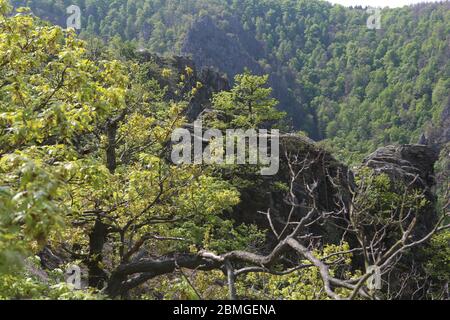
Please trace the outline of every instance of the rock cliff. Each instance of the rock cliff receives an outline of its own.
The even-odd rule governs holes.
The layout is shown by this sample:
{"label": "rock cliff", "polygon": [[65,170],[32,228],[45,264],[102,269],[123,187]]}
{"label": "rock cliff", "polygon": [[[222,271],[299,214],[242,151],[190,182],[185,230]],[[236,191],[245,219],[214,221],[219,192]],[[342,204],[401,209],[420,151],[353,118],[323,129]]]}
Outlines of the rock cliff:
{"label": "rock cliff", "polygon": [[436,151],[429,147],[424,145],[404,145],[400,146],[389,146],[380,148],[369,156],[364,161],[364,166],[371,168],[377,173],[382,173],[387,174],[394,183],[403,187],[409,185],[414,189],[423,192],[428,202],[418,217],[418,231],[422,236],[429,232],[437,219],[436,208],[436,183],[434,167],[439,155]]}

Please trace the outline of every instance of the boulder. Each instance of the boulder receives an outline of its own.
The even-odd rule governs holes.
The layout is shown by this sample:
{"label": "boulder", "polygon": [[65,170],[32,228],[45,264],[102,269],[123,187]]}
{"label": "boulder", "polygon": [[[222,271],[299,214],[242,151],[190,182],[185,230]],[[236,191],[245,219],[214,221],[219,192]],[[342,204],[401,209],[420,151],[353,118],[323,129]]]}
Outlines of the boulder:
{"label": "boulder", "polygon": [[437,152],[425,145],[418,145],[412,145],[390,146],[380,148],[363,160],[363,165],[373,169],[378,173],[385,173],[394,180],[409,184],[415,180],[414,185],[418,188],[422,188],[427,191],[431,191],[435,184],[434,173],[434,165],[438,158]]}
{"label": "boulder", "polygon": [[439,156],[438,152],[431,148],[425,145],[413,144],[415,145],[388,146],[380,148],[370,155],[364,160],[363,165],[372,169],[377,173],[388,175],[395,184],[395,188],[401,193],[405,187],[411,185],[412,190],[423,192],[426,198],[427,202],[426,206],[422,209],[418,216],[417,236],[423,236],[428,233],[435,224],[437,220],[436,205],[436,181],[434,173],[434,166]]}
{"label": "boulder", "polygon": [[[335,212],[342,215],[346,212],[342,211],[341,200],[347,205],[351,197],[350,191],[354,186],[352,173],[346,166],[335,159],[331,153],[323,149],[310,139],[304,136],[296,134],[285,134],[280,137],[280,170],[275,176],[243,176],[242,178],[253,182],[240,189],[241,195],[241,202],[234,210],[230,217],[239,223],[252,223],[257,225],[262,229],[268,230],[269,246],[273,245],[276,241],[270,229],[266,216],[257,212],[265,212],[269,209],[274,223],[274,227],[279,231],[283,229],[292,205],[286,199],[286,187],[289,187],[290,175],[289,161],[297,172],[303,165],[303,161],[307,161],[308,165],[304,169],[296,178],[293,184],[293,191],[297,201],[300,206],[296,209],[292,220],[297,221],[308,212],[314,198],[317,208],[323,212]],[[339,243],[342,236],[342,231],[329,223],[314,224],[310,232],[321,236],[321,241],[326,242]],[[312,198],[306,188],[315,186]],[[340,224],[340,222],[331,218],[329,222]],[[296,163],[292,163],[295,158]]]}

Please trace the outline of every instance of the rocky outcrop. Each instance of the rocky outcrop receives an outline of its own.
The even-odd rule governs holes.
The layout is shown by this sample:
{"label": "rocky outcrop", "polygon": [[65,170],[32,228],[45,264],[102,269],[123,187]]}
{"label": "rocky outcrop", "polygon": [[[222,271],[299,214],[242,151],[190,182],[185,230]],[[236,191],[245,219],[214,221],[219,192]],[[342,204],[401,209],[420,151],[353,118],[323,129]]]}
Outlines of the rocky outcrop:
{"label": "rocky outcrop", "polygon": [[[434,149],[425,145],[418,145],[389,146],[381,148],[370,155],[364,160],[364,166],[372,168],[376,173],[388,175],[391,181],[393,182],[392,187],[398,194],[404,194],[406,186],[410,186],[409,194],[415,191],[423,193],[427,201],[425,205],[418,210],[414,210],[414,216],[417,220],[412,236],[414,239],[421,239],[430,233],[436,224],[438,219],[438,214],[436,208],[436,181],[434,171],[434,166],[438,158],[438,152]],[[413,280],[408,280],[412,272],[418,278],[427,279],[428,277],[423,261],[426,260],[426,249],[429,243],[425,242],[418,246],[413,248],[402,255],[401,259],[390,272],[390,290],[393,292],[399,292],[397,299],[413,299],[417,296],[424,296],[429,285],[431,285],[428,280],[424,280],[423,286],[419,288]],[[392,245],[389,235],[386,240],[388,245]]]}
{"label": "rocky outcrop", "polygon": [[[265,229],[269,228],[266,218],[257,211],[265,211],[270,208],[276,223],[281,226],[285,221],[289,206],[285,200],[285,190],[280,190],[279,186],[289,181],[289,171],[286,154],[298,157],[298,161],[309,160],[311,163],[295,181],[294,190],[297,198],[301,201],[307,199],[306,186],[317,182],[317,187],[315,191],[315,200],[320,209],[327,212],[338,211],[343,208],[336,206],[336,198],[340,196],[347,206],[349,199],[348,191],[355,187],[353,181],[353,173],[344,165],[338,161],[329,153],[307,137],[293,134],[288,134],[281,137],[280,163],[280,169],[277,175],[265,177],[258,175],[249,175],[248,170],[224,172],[224,177],[231,181],[238,180],[235,184],[240,188],[242,201],[229,216],[239,223],[253,223]],[[404,145],[402,146],[388,146],[379,149],[365,159],[363,165],[373,169],[378,173],[385,173],[398,185],[408,185],[412,182],[414,188],[424,192],[428,202],[420,221],[422,232],[427,232],[435,220],[436,215],[434,206],[436,202],[434,168],[438,155],[434,149],[423,145]],[[202,86],[190,103],[187,112],[188,117],[192,122],[204,110],[210,107],[210,100],[214,92],[229,89],[229,84],[226,78],[219,73],[209,68],[198,69],[192,59],[180,57],[163,58],[144,51],[139,53],[140,61],[145,63],[154,62],[155,66],[148,69],[148,78],[157,78],[161,85],[168,88],[166,100],[183,100],[183,92],[178,92],[179,74],[184,73],[187,66],[192,70],[192,74],[187,80],[191,87],[197,82],[201,82]],[[334,228],[323,225],[323,230],[314,230],[331,241],[339,239],[340,233]],[[161,77],[161,70],[166,68],[173,70],[173,77]],[[205,18],[206,23],[213,23]]]}
{"label": "rocky outcrop", "polygon": [[378,173],[384,173],[390,176],[393,180],[408,184],[413,182],[415,187],[423,189],[430,193],[435,184],[434,175],[434,165],[438,158],[438,154],[432,149],[424,145],[403,145],[401,146],[389,146],[380,148],[370,155],[364,161],[364,166],[374,169]]}
{"label": "rocky outcrop", "polygon": [[263,72],[257,60],[263,56],[263,46],[251,35],[244,30],[240,22],[237,18],[230,18],[226,20],[226,26],[225,30],[218,27],[211,17],[207,16],[203,16],[195,22],[186,35],[182,49],[182,54],[191,56],[197,65],[208,67],[214,67],[228,75],[231,81],[234,75],[241,73],[247,68],[253,72],[259,74]]}
{"label": "rocky outcrop", "polygon": [[[323,212],[340,212],[342,208],[339,204],[341,200],[347,203],[350,199],[349,190],[354,187],[353,176],[347,167],[335,159],[332,154],[320,147],[313,141],[307,137],[295,134],[289,134],[280,136],[280,167],[278,173],[274,176],[244,175],[238,177],[251,183],[240,188],[241,196],[241,203],[235,208],[230,217],[239,223],[250,223],[258,225],[262,229],[268,230],[267,234],[269,238],[269,247],[274,244],[271,240],[275,241],[271,232],[266,216],[257,212],[265,212],[269,209],[276,229],[281,230],[285,226],[292,205],[286,200],[286,187],[290,187],[291,171],[290,164],[295,172],[299,172],[303,168],[296,178],[293,184],[293,191],[299,204],[295,211],[293,219],[297,220],[309,211],[313,198],[319,210]],[[315,224],[309,232],[322,236],[322,241],[338,243],[343,233],[331,224],[324,224]],[[308,193],[307,187],[314,188],[313,197]],[[236,177],[240,172],[232,172],[230,176]],[[338,220],[329,219],[332,223],[340,224]]]}
{"label": "rocky outcrop", "polygon": [[434,173],[434,166],[438,158],[438,153],[427,145],[415,145],[389,146],[380,148],[365,159],[363,165],[372,169],[377,173],[387,174],[394,183],[394,187],[400,192],[407,186],[411,186],[411,191],[416,190],[424,193],[427,203],[418,216],[418,235],[422,236],[429,232],[434,225],[437,219],[436,208],[436,196],[435,191],[436,181]]}
{"label": "rocky outcrop", "polygon": [[[140,63],[148,65],[147,79],[157,79],[162,88],[167,88],[166,96],[163,98],[167,101],[184,101],[187,93],[193,88],[197,88],[196,94],[190,99],[188,108],[186,111],[186,115],[189,121],[194,121],[202,111],[210,107],[212,96],[214,93],[230,89],[229,83],[226,77],[221,73],[207,67],[199,67],[192,59],[182,56],[162,57],[144,50],[142,50],[136,53]],[[191,70],[192,74],[184,79],[185,87],[182,89],[178,86],[181,74],[186,75],[187,67]],[[172,74],[163,77],[161,71],[165,69],[170,70]],[[201,87],[196,86],[201,82]]]}
{"label": "rocky outcrop", "polygon": [[[198,68],[209,68],[225,74],[232,85],[235,75],[242,73],[247,69],[257,75],[269,74],[269,85],[273,90],[273,97],[279,101],[279,109],[287,112],[294,126],[300,128],[306,125],[314,129],[308,112],[297,106],[302,103],[296,99],[290,87],[296,80],[296,76],[285,67],[276,63],[266,52],[264,44],[256,39],[254,33],[246,31],[239,19],[231,16],[213,19],[209,16],[203,16],[196,21],[188,31],[182,45],[181,54],[188,56],[194,61]],[[310,130],[310,135],[314,138],[319,138],[319,134],[314,130]]]}
{"label": "rocky outcrop", "polygon": [[[337,160],[328,152],[309,139],[298,135],[285,135],[281,137],[280,169],[277,175],[269,177],[241,177],[245,179],[250,179],[253,183],[240,189],[242,203],[235,208],[230,217],[239,223],[253,223],[266,230],[270,230],[266,217],[258,212],[265,212],[270,208],[275,227],[282,230],[290,210],[290,205],[286,201],[286,190],[280,190],[277,186],[281,184],[287,185],[290,179],[289,172],[288,159],[284,154],[289,154],[291,159],[298,156],[298,163],[293,168],[298,169],[306,159],[309,164],[301,174],[295,180],[293,190],[298,201],[305,202],[305,209],[296,209],[296,216],[301,217],[310,205],[310,200],[306,187],[317,184],[314,194],[316,204],[322,212],[334,212],[344,216],[347,212],[341,208],[348,207],[351,200],[350,191],[354,191],[356,187],[353,178],[353,172]],[[395,191],[404,192],[404,187],[411,184],[413,189],[424,192],[427,202],[418,216],[418,226],[415,231],[417,236],[422,236],[428,233],[435,224],[437,217],[435,207],[436,203],[434,171],[434,164],[438,158],[435,151],[425,145],[405,145],[403,146],[389,146],[379,149],[365,159],[363,166],[373,169],[376,173],[388,175],[394,183]],[[330,218],[326,223],[315,225],[311,232],[321,237],[321,241],[326,242],[337,243],[341,240],[342,232],[337,226],[342,222],[338,215],[337,219]],[[346,239],[351,242],[355,239]]]}

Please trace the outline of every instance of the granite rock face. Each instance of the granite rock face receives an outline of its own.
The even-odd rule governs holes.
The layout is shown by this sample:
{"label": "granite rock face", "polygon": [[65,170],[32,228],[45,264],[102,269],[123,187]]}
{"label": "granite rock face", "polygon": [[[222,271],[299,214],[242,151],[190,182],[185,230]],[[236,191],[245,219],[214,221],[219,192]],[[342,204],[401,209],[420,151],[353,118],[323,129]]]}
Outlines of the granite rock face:
{"label": "granite rock face", "polygon": [[[436,182],[434,170],[434,166],[440,155],[434,149],[424,145],[415,144],[414,145],[389,146],[380,148],[366,158],[363,165],[372,169],[377,173],[382,173],[387,174],[397,187],[393,188],[403,188],[410,185],[412,189],[423,192],[428,202],[426,206],[423,208],[418,216],[418,221],[417,236],[423,236],[429,232],[437,221],[436,204]],[[402,192],[402,190],[397,191]]]}
{"label": "granite rock face", "polygon": [[[255,224],[264,230],[268,230],[267,234],[269,238],[268,244],[269,248],[277,242],[272,233],[266,216],[260,213],[270,211],[274,226],[278,231],[283,229],[288,218],[291,208],[291,204],[286,197],[287,193],[285,188],[279,188],[280,184],[289,188],[291,179],[290,164],[295,173],[303,169],[293,182],[292,189],[298,205],[293,216],[295,221],[307,214],[311,207],[313,199],[318,209],[323,212],[340,212],[342,207],[338,205],[342,199],[347,205],[350,200],[350,190],[354,188],[353,173],[343,164],[334,158],[332,154],[322,148],[310,139],[304,136],[293,134],[288,134],[280,136],[280,165],[278,173],[273,176],[261,176],[257,174],[252,177],[244,176],[240,178],[250,180],[251,184],[240,189],[241,195],[241,202],[233,211],[230,217],[238,223],[248,223]],[[339,243],[343,233],[331,224],[325,223],[323,224],[315,224],[307,231],[321,236],[324,242]],[[308,192],[308,188],[314,189],[313,196]],[[337,220],[332,223],[341,224]]]}
{"label": "granite rock face", "polygon": [[[426,205],[414,214],[417,221],[416,226],[412,234],[413,238],[420,239],[426,236],[432,231],[438,220],[436,188],[436,182],[434,166],[439,157],[438,151],[434,148],[424,145],[416,144],[414,145],[390,146],[380,148],[369,156],[364,161],[364,166],[371,168],[377,173],[388,175],[393,183],[393,188],[397,193],[402,194],[405,190],[405,186],[411,186],[411,192],[414,190],[423,193],[427,201]],[[401,279],[408,279],[408,275],[414,270],[417,275],[426,279],[427,275],[423,265],[425,250],[429,244],[425,242],[405,253],[395,268],[391,271],[390,276],[392,280],[390,288],[394,292],[402,292],[398,299],[412,299],[417,295],[423,295],[429,283],[425,281],[424,286],[419,290],[413,280],[402,283]]]}
{"label": "granite rock face", "polygon": [[[157,79],[161,87],[167,89],[165,100],[182,101],[185,99],[185,94],[192,88],[197,86],[197,83],[201,83],[201,87],[197,91],[194,97],[190,100],[186,115],[189,121],[193,122],[202,111],[211,107],[211,99],[214,93],[230,89],[230,84],[226,77],[222,74],[211,68],[197,65],[192,59],[182,56],[162,57],[144,50],[137,53],[140,63],[146,63],[152,65],[148,69],[148,79]],[[186,88],[180,90],[178,85],[179,81],[179,75],[185,73],[187,68],[191,69],[192,75],[185,79]],[[168,69],[173,71],[171,76],[162,78],[161,73],[163,69]]]}
{"label": "granite rock face", "polygon": [[[241,189],[241,202],[228,217],[233,219],[238,223],[252,223],[267,231],[268,239],[265,250],[269,251],[277,242],[271,231],[265,215],[257,212],[266,212],[269,208],[274,226],[278,230],[282,230],[290,212],[290,205],[286,201],[286,192],[273,187],[280,183],[287,183],[290,177],[287,159],[282,155],[287,152],[296,157],[301,161],[308,159],[314,162],[295,179],[293,191],[300,204],[305,201],[305,209],[296,209],[295,216],[299,217],[305,214],[311,200],[307,193],[307,187],[317,183],[314,196],[318,209],[324,212],[332,212],[337,213],[336,217],[332,216],[324,223],[316,223],[304,232],[318,235],[322,243],[339,243],[343,235],[342,229],[346,227],[341,218],[348,213],[342,210],[342,204],[348,208],[352,197],[351,191],[355,191],[354,174],[351,170],[337,160],[328,152],[309,139],[298,135],[285,135],[281,137],[280,164],[280,169],[277,175],[269,177],[258,178],[253,185]],[[417,216],[417,224],[413,237],[422,237],[429,233],[437,221],[434,168],[438,155],[433,149],[423,145],[404,145],[382,147],[367,157],[362,166],[372,168],[376,173],[388,175],[393,183],[394,192],[403,193],[406,186],[411,184],[412,188],[424,194],[428,202],[421,210]],[[348,234],[345,239],[352,245],[356,245],[356,239]],[[409,258],[415,261],[418,251],[414,250]],[[360,261],[355,261],[357,268],[361,268]],[[391,241],[388,236],[386,242]],[[412,261],[408,260],[406,266]]]}
{"label": "granite rock face", "polygon": [[[285,68],[281,72],[283,66],[276,63],[271,56],[267,54],[264,43],[258,40],[252,32],[246,30],[238,18],[231,16],[226,16],[216,20],[209,16],[202,16],[194,22],[187,32],[181,50],[181,54],[190,57],[198,68],[210,68],[226,75],[230,83],[233,84],[235,75],[243,73],[247,69],[257,75],[269,74],[269,85],[273,90],[273,97],[279,101],[278,108],[287,112],[292,119],[294,126],[299,128],[303,126],[306,121],[311,121],[310,116],[305,110],[297,107],[302,101],[298,101],[290,88],[292,83],[296,81],[296,76]],[[315,139],[321,138],[319,132],[315,129],[309,133]],[[272,61],[271,68],[266,62]]]}
{"label": "granite rock face", "polygon": [[414,185],[419,188],[430,190],[434,187],[434,165],[438,158],[437,152],[430,148],[424,145],[403,145],[401,146],[389,146],[380,148],[370,155],[364,161],[364,166],[374,169],[378,173],[385,173],[394,180],[409,184],[415,180]]}
{"label": "granite rock face", "polygon": [[[250,177],[245,173],[240,179],[255,182],[241,188],[241,204],[235,208],[230,215],[238,223],[254,223],[265,229],[269,228],[266,218],[257,212],[271,208],[274,218],[281,226],[289,209],[284,198],[286,192],[278,190],[275,186],[290,180],[285,152],[296,155],[300,161],[308,158],[315,163],[308,167],[298,178],[295,182],[294,189],[297,198],[301,200],[307,198],[305,192],[306,184],[317,182],[318,186],[315,191],[316,202],[323,211],[340,211],[335,205],[337,196],[346,200],[348,190],[355,188],[353,181],[353,173],[344,165],[338,161],[328,152],[320,147],[312,140],[304,136],[290,134],[281,136],[280,169],[277,175],[265,177],[257,175]],[[424,210],[421,220],[421,227],[425,233],[431,226],[435,220],[436,214],[434,206],[436,202],[435,188],[434,165],[438,158],[438,154],[435,149],[424,145],[403,145],[401,146],[388,146],[380,148],[365,159],[362,165],[373,169],[378,173],[385,173],[398,185],[406,185],[412,182],[415,189],[424,191],[429,204]],[[199,80],[203,85],[196,96],[190,103],[187,112],[188,120],[193,121],[206,109],[210,108],[210,100],[214,92],[230,89],[229,83],[223,75],[210,68],[205,67],[199,68],[193,60],[185,57],[179,57],[163,58],[147,52],[140,52],[141,62],[153,61],[159,68],[150,68],[149,77],[160,77],[160,68],[169,68],[174,70],[174,74],[180,73],[188,67],[192,69],[193,74],[189,81],[194,85]],[[176,95],[175,90],[178,79],[160,79],[161,85],[169,88],[166,98],[170,100],[182,99],[182,94]],[[332,241],[339,238],[340,234],[335,229],[324,226],[324,230],[313,230],[326,236],[328,240]],[[214,22],[206,17],[198,23],[205,28],[211,28],[202,32],[220,32],[208,25]],[[235,179],[239,172],[232,172],[226,178],[230,180]]]}
{"label": "granite rock face", "polygon": [[261,74],[264,73],[257,61],[262,55],[264,46],[248,33],[244,31],[243,26],[237,18],[228,18],[226,28],[219,28],[210,16],[203,16],[195,22],[186,35],[182,49],[182,54],[191,56],[194,62],[199,66],[214,67],[228,75],[231,81],[234,75],[241,73],[247,68],[256,73]]}

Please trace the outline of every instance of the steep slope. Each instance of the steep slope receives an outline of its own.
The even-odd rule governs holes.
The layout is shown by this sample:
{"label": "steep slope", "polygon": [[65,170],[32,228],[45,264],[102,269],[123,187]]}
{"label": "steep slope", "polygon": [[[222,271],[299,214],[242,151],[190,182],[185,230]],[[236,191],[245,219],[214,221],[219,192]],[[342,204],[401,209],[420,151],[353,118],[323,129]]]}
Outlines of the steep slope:
{"label": "steep slope", "polygon": [[347,8],[322,1],[289,0],[235,1],[206,0],[114,1],[73,1],[15,0],[14,4],[29,4],[35,14],[64,25],[65,8],[72,3],[80,6],[82,11],[82,35],[97,34],[107,39],[119,36],[155,53],[191,55],[198,67],[212,66],[227,74],[229,79],[246,67],[257,73],[269,73],[275,96],[280,100],[280,108],[289,112],[294,128],[306,131],[314,140],[327,139],[347,162],[358,163],[364,155],[388,143],[415,143],[431,119],[438,117],[447,102],[444,98],[450,96],[450,2],[425,4],[395,9],[386,9],[381,12],[381,30],[369,30],[365,24],[369,15],[363,8]]}

